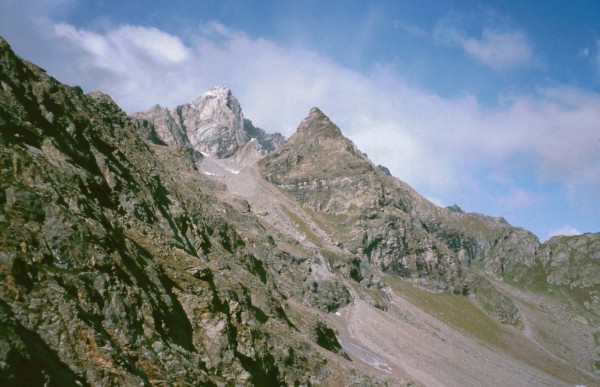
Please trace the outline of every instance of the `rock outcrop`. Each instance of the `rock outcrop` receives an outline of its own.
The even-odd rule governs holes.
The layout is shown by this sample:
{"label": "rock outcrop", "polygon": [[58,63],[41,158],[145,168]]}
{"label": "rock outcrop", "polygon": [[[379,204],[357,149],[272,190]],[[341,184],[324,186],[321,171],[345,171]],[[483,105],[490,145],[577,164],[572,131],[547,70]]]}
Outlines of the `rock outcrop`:
{"label": "rock outcrop", "polygon": [[600,232],[573,236],[555,236],[540,246],[539,251],[524,264],[517,264],[506,271],[506,277],[513,283],[539,291],[561,293],[576,304],[593,313],[600,316]]}
{"label": "rock outcrop", "polygon": [[538,254],[540,263],[546,269],[548,274],[546,279],[549,284],[568,286],[574,288],[598,288],[600,284],[600,234],[587,234],[572,236],[561,236],[553,237],[543,245]]}
{"label": "rock outcrop", "polygon": [[166,108],[157,105],[143,113],[138,113],[134,115],[137,120],[149,122],[154,127],[154,131],[161,140],[170,145],[189,146],[195,150],[219,158],[227,158],[232,156],[246,145],[251,139],[255,139],[261,147],[256,151],[262,155],[275,149],[286,140],[278,133],[270,135],[265,133],[262,129],[255,127],[250,120],[244,118],[242,110],[239,103],[232,93],[230,89],[224,86],[216,86],[192,102],[177,107],[171,111]]}

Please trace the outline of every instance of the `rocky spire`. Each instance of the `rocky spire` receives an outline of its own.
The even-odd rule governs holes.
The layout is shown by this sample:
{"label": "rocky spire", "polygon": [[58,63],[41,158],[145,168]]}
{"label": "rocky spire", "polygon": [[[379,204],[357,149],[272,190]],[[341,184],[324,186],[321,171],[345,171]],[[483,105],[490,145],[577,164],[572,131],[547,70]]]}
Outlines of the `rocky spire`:
{"label": "rocky spire", "polygon": [[251,121],[244,118],[240,104],[228,87],[224,86],[215,86],[190,103],[181,105],[170,111],[157,105],[145,112],[135,114],[134,118],[147,120],[154,124],[156,132],[162,141],[170,145],[189,145],[195,150],[219,158],[231,157],[248,143],[251,138],[256,138],[265,153],[279,147],[284,141],[283,136],[277,133],[273,134],[266,134],[262,129],[254,127]]}
{"label": "rocky spire", "polygon": [[307,117],[302,120],[296,131],[285,145],[261,160],[264,175],[269,181],[291,183],[299,180],[306,181],[344,176],[354,176],[369,173],[374,167],[365,155],[349,139],[344,136],[338,126],[333,123],[319,108],[313,107]]}
{"label": "rocky spire", "polygon": [[339,137],[343,137],[340,129],[317,107],[312,107],[307,117],[303,119],[297,129],[297,133],[320,135]]}
{"label": "rocky spire", "polygon": [[244,129],[244,117],[239,103],[228,88],[224,86],[216,86],[189,104],[182,105],[176,109],[177,116],[189,139],[192,146],[198,150],[220,158],[230,157],[240,148],[250,140]]}

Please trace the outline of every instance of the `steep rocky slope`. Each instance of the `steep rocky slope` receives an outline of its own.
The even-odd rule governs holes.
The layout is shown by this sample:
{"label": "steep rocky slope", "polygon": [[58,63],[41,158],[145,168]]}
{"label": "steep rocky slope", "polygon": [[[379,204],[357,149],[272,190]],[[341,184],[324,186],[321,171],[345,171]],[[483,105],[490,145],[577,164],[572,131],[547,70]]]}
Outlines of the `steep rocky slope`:
{"label": "steep rocky slope", "polygon": [[[105,95],[98,93],[83,95],[81,89],[64,86],[33,65],[16,57],[6,42],[0,40],[0,163],[1,167],[0,226],[0,319],[0,385],[131,385],[316,384],[333,380],[340,383],[377,383],[359,371],[348,373],[349,362],[344,358],[333,330],[314,313],[306,313],[300,322],[289,316],[290,310],[274,276],[297,277],[291,273],[311,259],[294,256],[275,248],[253,215],[241,213],[202,191],[219,187],[198,173],[189,147],[171,148],[146,142],[138,136],[135,124]],[[265,258],[281,263],[277,273],[266,265]],[[249,232],[240,233],[242,224]],[[169,164],[176,156],[177,166]]]}
{"label": "steep rocky slope", "polygon": [[368,271],[371,266],[403,276],[421,279],[423,284],[432,288],[447,289],[459,293],[466,287],[464,270],[474,264],[481,263],[491,272],[499,275],[514,263],[529,264],[530,257],[538,250],[539,242],[531,233],[510,226],[503,220],[476,214],[465,214],[457,207],[442,209],[431,203],[407,185],[389,175],[384,168],[374,166],[319,109],[313,108],[295,133],[285,145],[260,161],[261,170],[266,179],[289,192],[329,231],[332,239],[346,250],[360,258],[355,264],[356,278],[367,278],[369,273],[360,271],[363,266]]}
{"label": "steep rocky slope", "polygon": [[[541,245],[535,236],[525,230],[510,226],[504,219],[464,212],[457,206],[438,208],[405,184],[389,175],[385,168],[374,166],[319,109],[313,108],[286,144],[261,160],[259,166],[262,175],[301,205],[307,217],[325,231],[327,242],[321,242],[334,270],[368,288],[380,289],[388,301],[393,298],[389,294],[399,277],[409,279],[412,283],[433,291],[445,291],[469,297],[490,316],[501,323],[517,327],[527,340],[560,358],[567,359],[565,349],[579,354],[576,361],[571,357],[572,364],[588,373],[598,372],[598,354],[597,341],[599,325],[597,272],[600,268],[598,257],[600,234],[555,238]],[[549,303],[555,308],[554,325],[543,329],[554,332],[554,338],[531,329],[546,318],[521,303],[539,300],[536,295],[511,292],[501,281],[507,281],[518,289],[528,289],[543,297],[550,295]],[[576,329],[564,328],[574,320],[583,324]],[[428,296],[421,294],[414,302],[427,301]],[[386,309],[385,303],[375,302],[376,307]]]}
{"label": "steep rocky slope", "polygon": [[8,45],[0,39],[0,385],[304,385],[549,385],[598,384],[600,370],[599,253],[600,234],[554,238],[542,245],[530,232],[510,226],[502,219],[464,212],[457,206],[440,209],[380,166],[374,166],[323,112],[313,108],[288,141],[253,126],[228,88],[215,87],[191,103],[171,110],[158,106],[128,118],[108,96],[62,85],[39,68],[15,56]]}

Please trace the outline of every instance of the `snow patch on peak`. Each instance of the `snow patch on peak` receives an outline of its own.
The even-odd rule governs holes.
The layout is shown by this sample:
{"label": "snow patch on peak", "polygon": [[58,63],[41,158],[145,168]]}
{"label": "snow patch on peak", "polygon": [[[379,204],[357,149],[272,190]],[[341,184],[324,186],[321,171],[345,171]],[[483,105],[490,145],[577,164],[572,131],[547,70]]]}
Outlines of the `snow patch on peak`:
{"label": "snow patch on peak", "polygon": [[213,87],[206,92],[204,93],[203,97],[210,96],[225,100],[226,100],[232,96],[232,93],[230,89],[226,86],[220,85],[218,85]]}

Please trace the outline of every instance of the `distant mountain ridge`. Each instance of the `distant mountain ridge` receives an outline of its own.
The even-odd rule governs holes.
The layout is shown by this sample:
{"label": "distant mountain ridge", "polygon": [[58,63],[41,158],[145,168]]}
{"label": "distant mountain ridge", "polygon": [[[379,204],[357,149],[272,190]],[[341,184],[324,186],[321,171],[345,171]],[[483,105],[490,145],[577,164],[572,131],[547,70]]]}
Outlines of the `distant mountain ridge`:
{"label": "distant mountain ridge", "polygon": [[[406,276],[420,278],[422,282],[438,288],[461,292],[464,285],[464,268],[476,263],[482,263],[498,275],[513,262],[527,261],[540,245],[534,235],[493,218],[474,214],[467,214],[437,207],[407,185],[378,168],[317,108],[313,108],[286,144],[260,161],[261,171],[267,180],[285,189],[318,217],[350,252],[359,256],[364,267],[371,265]],[[503,256],[502,251],[509,249],[513,252],[510,257]]]}
{"label": "distant mountain ridge", "polygon": [[191,102],[170,110],[158,105],[129,117],[107,95],[62,85],[39,68],[15,55],[6,41],[0,39],[0,385],[390,385],[595,385],[600,379],[600,234],[553,238],[542,245],[529,231],[510,226],[504,219],[462,211],[458,206],[439,208],[381,166],[375,166],[318,107],[311,109],[288,140],[253,126],[228,87],[217,86]]}

